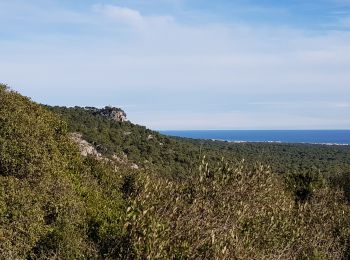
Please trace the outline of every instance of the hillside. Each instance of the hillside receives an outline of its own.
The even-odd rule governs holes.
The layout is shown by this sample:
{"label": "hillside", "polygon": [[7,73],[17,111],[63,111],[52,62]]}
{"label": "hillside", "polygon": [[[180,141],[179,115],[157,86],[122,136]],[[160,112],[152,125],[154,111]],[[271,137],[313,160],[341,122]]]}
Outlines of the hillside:
{"label": "hillside", "polygon": [[[187,139],[183,138],[168,137],[135,124],[114,119],[106,114],[105,109],[75,107],[71,108],[61,107],[47,107],[52,111],[62,116],[62,119],[68,122],[69,131],[81,133],[83,138],[95,146],[98,151],[105,156],[111,156],[115,155],[121,158],[126,157],[132,162],[146,169],[154,169],[163,175],[176,179],[186,179],[192,172],[196,170],[204,154],[210,164],[214,164],[223,158],[228,162],[236,163],[245,160],[247,164],[252,166],[258,161],[265,165],[269,165],[273,172],[281,175],[288,182],[301,178],[309,180],[304,186],[312,185],[312,182],[318,182],[323,179],[331,184],[342,188],[350,199],[350,183],[346,181],[349,177],[350,155],[350,146],[337,146],[302,144],[258,143],[233,143],[217,141]],[[125,112],[120,109],[115,110],[121,112],[126,117]],[[296,192],[300,188],[295,186]]]}
{"label": "hillside", "polygon": [[[106,108],[105,112],[94,108],[70,108],[42,106],[1,85],[0,90],[0,259],[280,259],[345,259],[349,252],[350,231],[349,206],[342,191],[349,167],[349,152],[348,148],[315,146],[247,144],[235,145],[218,142],[201,141],[167,137],[127,121],[122,110],[118,110],[119,116],[115,117],[114,108]],[[99,155],[94,154],[83,156],[76,141],[72,137],[72,133],[91,145]],[[134,163],[140,167],[136,168],[129,167]],[[128,163],[120,162],[124,158]]]}

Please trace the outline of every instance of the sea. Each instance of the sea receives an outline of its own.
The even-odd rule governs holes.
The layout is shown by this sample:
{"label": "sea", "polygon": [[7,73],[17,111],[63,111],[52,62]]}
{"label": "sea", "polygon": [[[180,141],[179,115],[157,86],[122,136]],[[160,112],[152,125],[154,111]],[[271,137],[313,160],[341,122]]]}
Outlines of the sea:
{"label": "sea", "polygon": [[265,142],[288,143],[303,143],[314,144],[337,145],[350,145],[350,130],[168,130],[166,131],[160,131],[160,133],[170,136],[182,137],[196,139],[203,139],[236,142]]}

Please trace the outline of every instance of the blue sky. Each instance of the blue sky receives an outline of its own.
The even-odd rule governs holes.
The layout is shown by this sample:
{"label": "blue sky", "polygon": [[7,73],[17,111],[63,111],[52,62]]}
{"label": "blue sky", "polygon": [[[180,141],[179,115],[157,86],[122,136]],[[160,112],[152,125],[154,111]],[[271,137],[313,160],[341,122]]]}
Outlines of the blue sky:
{"label": "blue sky", "polygon": [[255,0],[228,1],[188,0],[111,0],[105,1],[83,0],[0,0],[0,81],[39,102],[55,105],[105,106],[110,105],[121,107],[126,111],[130,120],[153,129],[350,129],[350,0],[289,1]]}

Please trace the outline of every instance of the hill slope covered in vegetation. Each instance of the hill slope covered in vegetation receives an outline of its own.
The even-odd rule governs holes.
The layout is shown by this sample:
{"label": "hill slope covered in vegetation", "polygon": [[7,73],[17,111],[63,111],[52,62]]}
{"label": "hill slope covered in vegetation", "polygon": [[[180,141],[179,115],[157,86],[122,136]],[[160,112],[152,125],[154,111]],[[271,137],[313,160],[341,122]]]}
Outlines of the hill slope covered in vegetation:
{"label": "hill slope covered in vegetation", "polygon": [[[187,140],[167,137],[128,122],[117,122],[82,108],[49,108],[33,102],[1,85],[0,90],[0,258],[9,259],[260,259],[298,259],[303,258],[326,259],[343,259],[348,254],[350,231],[349,206],[340,188],[336,185],[331,186],[330,178],[326,178],[327,165],[322,162],[328,158],[333,170],[345,177],[348,150],[324,149],[312,146],[303,148],[298,146],[270,146],[271,151],[286,149],[286,154],[298,154],[301,149],[304,153],[301,157],[315,156],[314,165],[322,174],[314,171],[307,163],[297,166],[297,162],[283,163],[283,156],[266,159],[277,163],[269,167],[260,162],[263,157],[256,156],[260,146],[228,146],[222,143]],[[70,132],[78,132],[102,154],[101,158],[81,155],[77,144],[72,141]],[[134,169],[112,158],[125,156],[131,161],[139,165],[139,169]],[[293,174],[292,178],[285,178],[284,174]],[[276,173],[279,163],[282,169]]]}
{"label": "hill slope covered in vegetation", "polygon": [[234,143],[205,140],[194,140],[182,138],[168,137],[129,122],[120,122],[105,116],[105,109],[75,107],[71,108],[61,107],[47,107],[58,114],[68,123],[69,131],[81,133],[83,138],[95,146],[98,151],[106,156],[116,155],[121,158],[126,157],[131,161],[146,169],[156,169],[157,172],[174,179],[186,179],[197,169],[204,154],[210,164],[214,164],[224,158],[226,162],[236,163],[244,160],[252,167],[257,161],[270,167],[273,172],[281,175],[289,185],[293,192],[305,196],[312,192],[313,186],[325,181],[334,186],[340,187],[350,199],[349,169],[350,163],[350,146],[337,146],[302,144],[264,143]]}

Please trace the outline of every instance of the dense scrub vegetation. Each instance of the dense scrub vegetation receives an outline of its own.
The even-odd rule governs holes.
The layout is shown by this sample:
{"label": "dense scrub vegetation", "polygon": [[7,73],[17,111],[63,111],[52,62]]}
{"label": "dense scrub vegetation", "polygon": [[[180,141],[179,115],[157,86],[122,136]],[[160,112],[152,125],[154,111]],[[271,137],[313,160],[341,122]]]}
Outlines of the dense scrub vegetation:
{"label": "dense scrub vegetation", "polygon": [[[84,139],[95,145],[99,152],[107,156],[115,154],[121,157],[125,155],[132,161],[146,168],[150,168],[155,169],[165,175],[176,178],[181,178],[189,174],[189,172],[197,166],[200,160],[200,156],[198,146],[193,144],[161,135],[142,126],[136,125],[129,122],[117,122],[95,113],[91,108],[87,108],[76,107],[72,108],[60,107],[47,107],[52,111],[62,116],[62,119],[68,122],[69,132],[78,132],[82,134]],[[217,154],[214,159],[220,159],[221,155]]]}
{"label": "dense scrub vegetation", "polygon": [[316,190],[311,198],[303,202],[296,202],[285,186],[283,181],[269,169],[259,164],[254,165],[254,171],[243,162],[231,166],[223,161],[210,168],[204,157],[197,173],[193,175],[189,182],[172,182],[157,176],[140,174],[137,183],[142,187],[128,209],[129,220],[128,225],[131,231],[132,240],[139,255],[147,256],[151,259],[163,258],[168,259],[277,259],[341,259],[344,255],[349,237],[349,208],[344,202],[340,193],[325,186]]}
{"label": "dense scrub vegetation", "polygon": [[129,122],[116,122],[100,115],[95,113],[96,109],[76,107],[72,108],[60,107],[47,107],[52,111],[61,115],[64,120],[68,122],[69,131],[82,133],[85,139],[96,146],[100,152],[106,156],[116,154],[120,156],[127,155],[129,159],[146,169],[155,169],[160,173],[174,179],[187,179],[200,163],[202,156],[206,155],[209,163],[214,164],[223,157],[229,162],[236,163],[244,159],[251,167],[258,161],[265,165],[269,165],[274,173],[282,175],[299,200],[311,194],[314,187],[325,181],[336,187],[340,187],[350,200],[350,146],[335,146],[303,144],[257,143],[234,143],[217,141],[188,139],[163,136],[142,126],[135,125]]}
{"label": "dense scrub vegetation", "polygon": [[[345,259],[349,251],[350,228],[349,205],[345,198],[349,152],[346,148],[332,147],[287,145],[283,146],[237,145],[170,138],[127,122],[115,122],[81,108],[46,108],[0,85],[0,259],[341,259]],[[115,154],[126,154],[128,158],[142,166],[138,171],[113,161],[81,156],[76,145],[69,139],[69,132],[79,132],[107,158]]]}
{"label": "dense scrub vegetation", "polygon": [[164,167],[174,175],[187,175],[189,170],[199,163],[201,156],[205,154],[214,162],[223,157],[237,161],[244,159],[250,162],[258,161],[271,166],[274,172],[283,174],[294,172],[320,171],[324,175],[328,173],[341,173],[349,170],[350,160],[350,146],[336,146],[296,144],[262,143],[233,143],[217,141],[187,139],[183,138],[167,137],[138,125],[127,122],[115,122],[97,114],[92,110],[79,107],[70,108],[62,107],[47,107],[52,111],[61,115],[64,120],[68,122],[69,131],[82,133],[84,138],[91,143],[95,144],[100,151],[106,155],[123,152],[129,156],[131,160],[144,165],[150,163]]}

